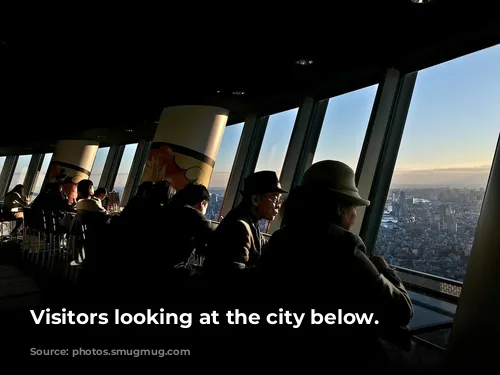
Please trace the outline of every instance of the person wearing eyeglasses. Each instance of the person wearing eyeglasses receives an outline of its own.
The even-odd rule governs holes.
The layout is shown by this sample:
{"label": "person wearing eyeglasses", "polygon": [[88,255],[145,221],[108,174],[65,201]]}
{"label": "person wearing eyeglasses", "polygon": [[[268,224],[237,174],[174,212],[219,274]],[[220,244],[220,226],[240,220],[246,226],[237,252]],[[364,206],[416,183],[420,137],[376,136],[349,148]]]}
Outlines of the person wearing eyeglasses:
{"label": "person wearing eyeglasses", "polygon": [[228,213],[220,223],[214,233],[209,245],[209,250],[205,259],[204,267],[209,273],[216,270],[218,275],[223,275],[228,272],[254,267],[261,254],[263,242],[258,223],[261,219],[272,221],[277,217],[281,203],[281,195],[287,191],[282,189],[277,175],[274,171],[260,171],[248,176],[244,182],[244,188],[241,192],[242,200],[240,204]]}

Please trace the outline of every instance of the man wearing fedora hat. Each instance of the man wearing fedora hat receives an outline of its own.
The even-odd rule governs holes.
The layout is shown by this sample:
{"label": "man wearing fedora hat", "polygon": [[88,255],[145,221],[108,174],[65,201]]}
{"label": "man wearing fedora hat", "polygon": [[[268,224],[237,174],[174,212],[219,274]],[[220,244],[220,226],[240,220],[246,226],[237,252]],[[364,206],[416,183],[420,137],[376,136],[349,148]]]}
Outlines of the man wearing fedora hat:
{"label": "man wearing fedora hat", "polygon": [[260,256],[263,243],[259,228],[258,222],[263,219],[271,221],[278,215],[281,202],[281,194],[286,192],[281,186],[277,174],[272,171],[260,171],[248,176],[244,182],[244,188],[241,192],[242,196],[242,202],[227,214],[216,229],[210,244],[210,251],[206,258],[204,266],[208,269],[213,268],[219,271],[226,270],[242,269],[254,266]]}
{"label": "man wearing fedora hat", "polygon": [[[365,245],[360,237],[349,231],[356,219],[356,207],[370,205],[369,201],[361,197],[355,184],[354,170],[340,161],[325,160],[314,164],[305,172],[302,183],[291,191],[284,205],[283,226],[273,234],[256,268],[267,293],[258,297],[271,305],[277,303],[281,307],[289,303],[327,312],[342,310],[351,313],[363,312],[373,313],[381,325],[371,326],[347,326],[346,331],[342,331],[344,326],[337,325],[335,332],[347,351],[363,347],[372,355],[383,353],[378,341],[381,327],[392,329],[408,325],[413,313],[413,307],[408,294],[399,278],[380,256],[370,260],[366,255]],[[328,333],[326,326],[312,326],[308,328],[320,327]]]}

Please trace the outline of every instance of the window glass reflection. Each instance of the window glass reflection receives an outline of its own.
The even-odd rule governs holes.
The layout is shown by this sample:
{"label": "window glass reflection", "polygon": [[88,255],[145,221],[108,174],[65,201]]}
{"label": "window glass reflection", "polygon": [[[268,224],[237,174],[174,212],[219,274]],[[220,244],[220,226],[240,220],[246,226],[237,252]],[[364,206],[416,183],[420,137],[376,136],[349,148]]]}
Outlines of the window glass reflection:
{"label": "window glass reflection", "polygon": [[[271,115],[268,120],[267,126],[263,141],[257,162],[255,172],[266,170],[275,171],[279,177],[285,160],[286,154],[291,137],[296,118],[299,109],[297,108]],[[269,221],[263,220],[258,224],[262,232],[267,232],[269,228]]]}
{"label": "window glass reflection", "polygon": [[9,191],[13,189],[16,185],[20,184],[24,184],[24,182],[26,175],[31,159],[32,155],[21,155],[18,159],[10,184],[8,189]]}
{"label": "window glass reflection", "polygon": [[[500,45],[420,71],[418,75],[394,172],[375,248],[375,252],[385,257],[390,264],[458,281],[463,281],[474,239],[477,224],[499,133],[500,115]],[[422,278],[415,278],[412,283],[441,291],[445,290],[441,282]]]}
{"label": "window glass reflection", "polygon": [[107,157],[109,153],[110,147],[99,147],[93,165],[89,179],[97,186],[100,186],[100,181]]}
{"label": "window glass reflection", "polygon": [[339,160],[350,166],[354,170],[356,170],[367,129],[376,93],[378,85],[374,85],[329,99],[328,107],[325,116],[313,161],[313,163],[324,160]]}
{"label": "window glass reflection", "polygon": [[1,175],[6,158],[5,156],[0,156],[0,173]]}
{"label": "window glass reflection", "polygon": [[278,176],[280,176],[293,129],[298,110],[298,108],[290,110],[275,114],[274,114],[269,117],[267,126],[263,141],[257,162],[255,172],[266,170],[271,170],[276,172]]}
{"label": "window glass reflection", "polygon": [[121,200],[127,181],[135,154],[137,149],[138,143],[130,144],[126,145],[124,151],[117,174],[114,185],[113,190],[119,193],[120,200]]}
{"label": "window glass reflection", "polygon": [[208,188],[210,193],[210,199],[206,214],[207,219],[217,221],[222,208],[222,205],[234,161],[237,151],[243,129],[245,123],[241,123],[233,125],[227,126],[224,131],[223,137],[221,143],[214,168]]}
{"label": "window glass reflection", "polygon": [[48,153],[44,155],[43,161],[39,172],[36,176],[35,178],[33,191],[31,193],[32,200],[33,199],[40,193],[46,174],[53,155],[52,153]]}

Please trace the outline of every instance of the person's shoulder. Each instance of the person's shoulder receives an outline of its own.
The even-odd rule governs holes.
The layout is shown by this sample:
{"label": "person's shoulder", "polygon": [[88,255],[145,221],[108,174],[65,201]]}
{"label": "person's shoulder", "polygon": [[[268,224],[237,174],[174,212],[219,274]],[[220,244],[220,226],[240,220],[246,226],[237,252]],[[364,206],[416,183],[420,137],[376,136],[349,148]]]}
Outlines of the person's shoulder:
{"label": "person's shoulder", "polygon": [[178,208],[177,211],[180,216],[185,219],[189,220],[193,222],[200,222],[205,223],[206,221],[208,225],[208,221],[201,211],[193,207],[188,205],[184,205],[184,206]]}
{"label": "person's shoulder", "polygon": [[217,229],[218,231],[223,230],[226,226],[230,226],[236,221],[238,217],[236,212],[234,210],[229,211],[227,215],[220,221],[217,227]]}
{"label": "person's shoulder", "polygon": [[360,236],[354,233],[344,229],[336,225],[331,225],[329,228],[329,234],[336,242],[340,243],[345,250],[354,255],[359,251],[366,254],[366,247],[363,241]]}
{"label": "person's shoulder", "polygon": [[97,201],[93,199],[89,198],[90,199],[83,199],[79,200],[76,204],[76,209],[84,209],[88,210],[95,209],[100,209],[101,207]]}
{"label": "person's shoulder", "polygon": [[242,234],[246,232],[251,233],[250,224],[246,221],[244,217],[239,217],[241,216],[229,213],[219,224],[215,230],[216,233],[220,235],[223,232],[224,236],[229,235],[235,235],[238,233]]}

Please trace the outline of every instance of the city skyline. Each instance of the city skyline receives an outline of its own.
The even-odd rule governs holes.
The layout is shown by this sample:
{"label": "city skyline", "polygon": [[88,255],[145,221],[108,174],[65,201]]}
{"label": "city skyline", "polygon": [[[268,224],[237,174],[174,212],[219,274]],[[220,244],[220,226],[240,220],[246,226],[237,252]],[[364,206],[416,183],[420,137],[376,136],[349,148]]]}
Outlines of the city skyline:
{"label": "city skyline", "polygon": [[[433,187],[445,187],[447,186],[452,188],[456,187],[475,188],[486,187],[490,169],[490,166],[482,168],[478,168],[477,175],[478,176],[477,181],[483,181],[481,182],[472,182],[465,180],[470,177],[467,175],[463,175],[463,180],[459,179],[452,182],[441,182],[439,181],[441,174],[436,176],[436,183],[421,183],[409,181],[406,180],[404,175],[394,175],[391,187],[396,188],[400,187],[404,188]],[[220,184],[215,183],[211,183],[209,189],[219,189],[226,188],[227,184],[225,182],[229,177],[229,172],[219,172],[212,175],[212,180],[216,181],[220,181]],[[125,187],[129,172],[125,172],[117,175],[117,178],[115,182],[115,187]],[[24,171],[13,176],[11,188],[19,183],[23,183],[25,174]],[[42,185],[44,174],[42,170],[35,186],[39,187],[34,190],[38,192]],[[97,174],[95,180],[95,184],[99,184],[100,174]],[[436,172],[431,170],[429,171],[412,171],[415,172]],[[453,168],[449,170],[453,172]],[[409,178],[413,178],[412,174]],[[438,171],[443,171],[443,169]]]}

